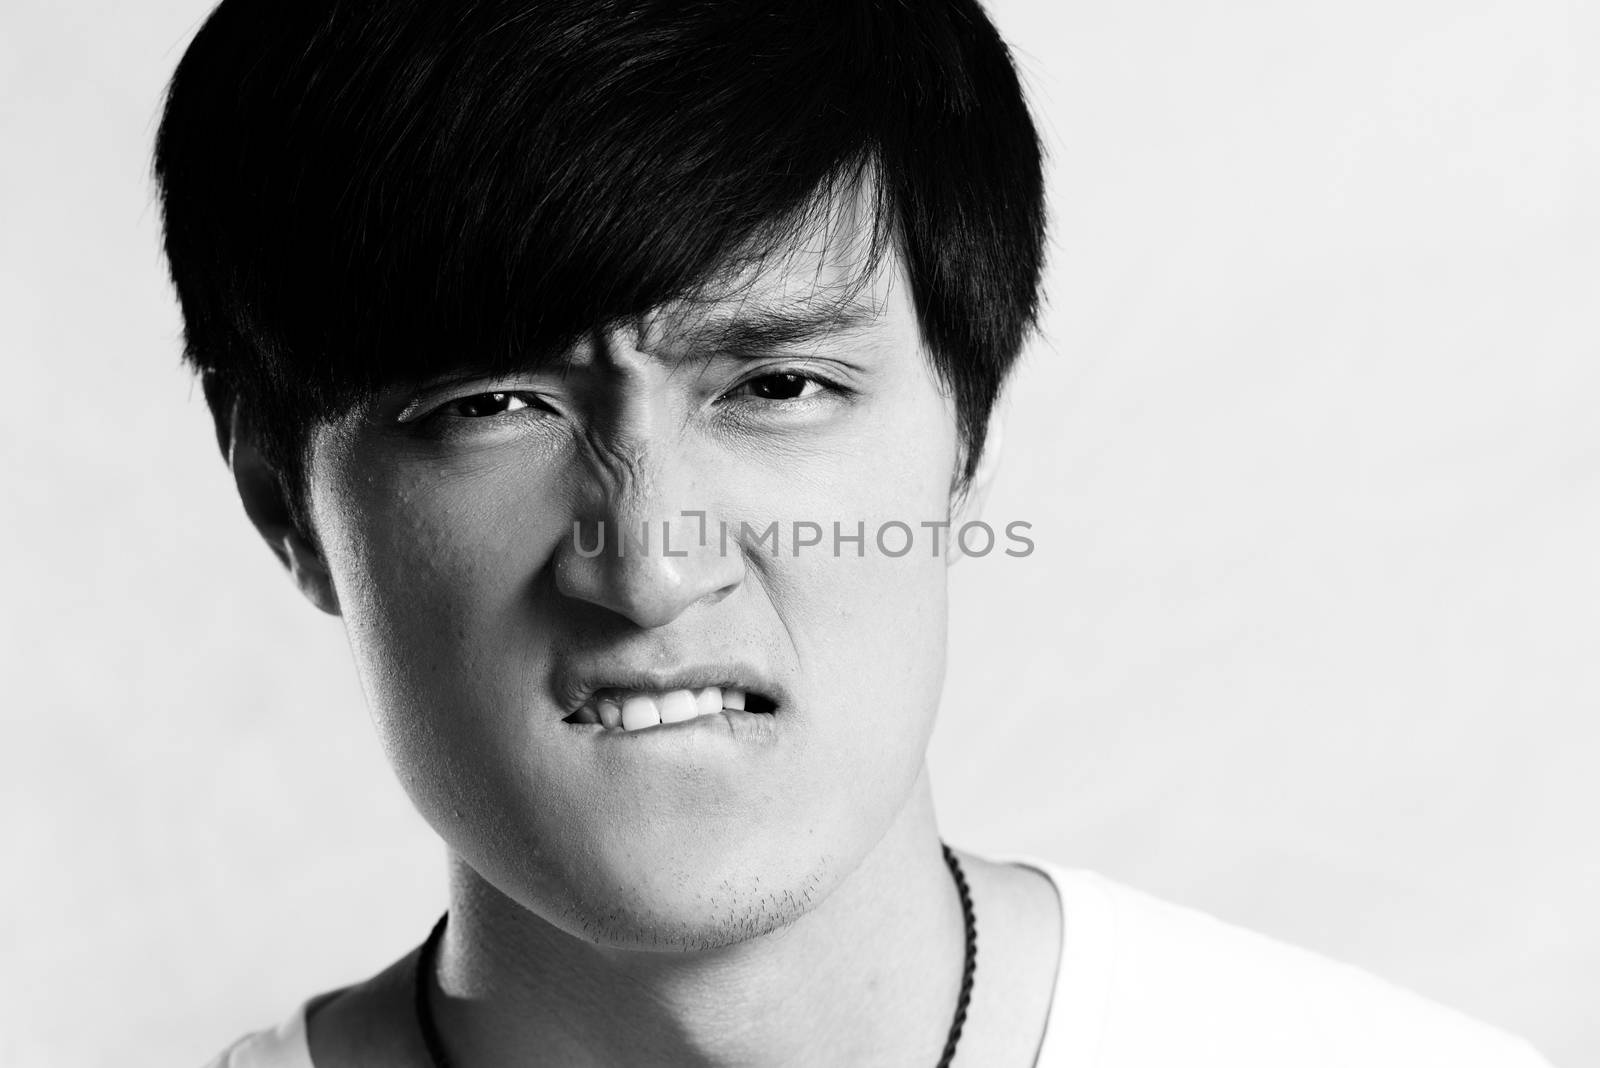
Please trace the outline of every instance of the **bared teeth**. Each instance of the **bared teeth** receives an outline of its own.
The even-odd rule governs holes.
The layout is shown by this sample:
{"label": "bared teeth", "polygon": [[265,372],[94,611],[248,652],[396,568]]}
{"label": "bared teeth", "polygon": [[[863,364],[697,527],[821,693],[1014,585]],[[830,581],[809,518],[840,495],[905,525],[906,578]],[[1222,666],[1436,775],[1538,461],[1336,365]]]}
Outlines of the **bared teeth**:
{"label": "bared teeth", "polygon": [[613,690],[603,691],[604,696],[596,696],[567,718],[571,724],[598,725],[610,730],[636,731],[664,724],[673,724],[724,711],[742,711],[746,708],[747,692],[740,688],[711,686],[693,689],[683,688],[656,693],[629,692]]}
{"label": "bared teeth", "polygon": [[634,695],[629,697],[621,705],[621,722],[624,730],[633,731],[661,724],[660,710],[655,700],[645,695]]}
{"label": "bared teeth", "polygon": [[696,698],[688,689],[679,689],[667,692],[657,700],[661,723],[666,724],[681,722],[695,718],[699,713]]}

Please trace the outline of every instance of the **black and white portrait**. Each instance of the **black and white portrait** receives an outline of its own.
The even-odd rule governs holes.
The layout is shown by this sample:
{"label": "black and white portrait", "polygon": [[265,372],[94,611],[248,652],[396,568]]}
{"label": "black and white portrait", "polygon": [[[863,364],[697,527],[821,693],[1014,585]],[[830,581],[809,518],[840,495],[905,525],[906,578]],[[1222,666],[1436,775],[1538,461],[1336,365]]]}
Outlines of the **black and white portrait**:
{"label": "black and white portrait", "polygon": [[0,1062],[22,1066],[863,1068],[1545,1068],[1600,1060],[1600,669],[1600,371],[1592,12],[1560,3],[1064,4],[1033,0],[167,0],[111,5],[17,3],[1,11],[0,342],[12,377],[0,441],[5,463],[4,1003]]}

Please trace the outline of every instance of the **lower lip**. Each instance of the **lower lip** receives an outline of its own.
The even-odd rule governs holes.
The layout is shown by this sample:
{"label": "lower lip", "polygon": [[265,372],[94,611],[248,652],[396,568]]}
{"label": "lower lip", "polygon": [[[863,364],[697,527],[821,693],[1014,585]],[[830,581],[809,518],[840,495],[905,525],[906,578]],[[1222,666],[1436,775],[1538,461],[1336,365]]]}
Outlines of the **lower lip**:
{"label": "lower lip", "polygon": [[607,744],[678,744],[706,738],[723,737],[740,744],[764,744],[774,739],[776,714],[724,709],[720,712],[696,716],[690,719],[668,724],[664,723],[631,731],[618,728],[608,728],[600,724],[569,724],[571,728]]}

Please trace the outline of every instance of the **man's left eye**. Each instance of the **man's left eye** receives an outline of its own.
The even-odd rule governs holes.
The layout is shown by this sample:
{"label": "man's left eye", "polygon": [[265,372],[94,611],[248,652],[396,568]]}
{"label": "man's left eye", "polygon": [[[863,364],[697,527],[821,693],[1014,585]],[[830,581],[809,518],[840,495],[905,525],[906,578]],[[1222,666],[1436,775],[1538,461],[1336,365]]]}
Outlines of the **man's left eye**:
{"label": "man's left eye", "polygon": [[497,391],[470,395],[453,400],[444,405],[442,410],[454,416],[471,419],[489,417],[528,408],[532,406],[522,393]]}
{"label": "man's left eye", "polygon": [[786,372],[762,375],[743,383],[739,391],[766,400],[782,401],[808,398],[822,391],[826,386],[819,379],[803,374]]}

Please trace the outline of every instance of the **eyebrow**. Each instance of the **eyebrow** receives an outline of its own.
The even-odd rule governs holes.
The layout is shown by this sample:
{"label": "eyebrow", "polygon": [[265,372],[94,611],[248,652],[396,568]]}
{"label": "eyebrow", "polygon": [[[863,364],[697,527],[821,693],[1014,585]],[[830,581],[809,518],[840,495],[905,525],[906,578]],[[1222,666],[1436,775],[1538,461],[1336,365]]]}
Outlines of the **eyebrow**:
{"label": "eyebrow", "polygon": [[[743,360],[756,360],[778,349],[834,335],[856,333],[868,328],[881,318],[881,310],[855,298],[835,303],[749,308],[733,315],[712,317],[693,325],[683,336],[691,348],[704,355],[718,355]],[[420,388],[433,392],[488,378],[515,373],[471,364],[408,384],[407,388]],[[559,355],[540,361],[540,370],[560,370],[566,361]],[[402,421],[422,405],[414,403],[407,406],[400,417]]]}
{"label": "eyebrow", "polygon": [[730,316],[711,318],[695,324],[686,331],[685,338],[691,346],[702,353],[723,355],[741,359],[759,358],[774,349],[803,343],[834,335],[855,333],[869,327],[881,318],[880,310],[856,299],[833,304],[750,308]]}

